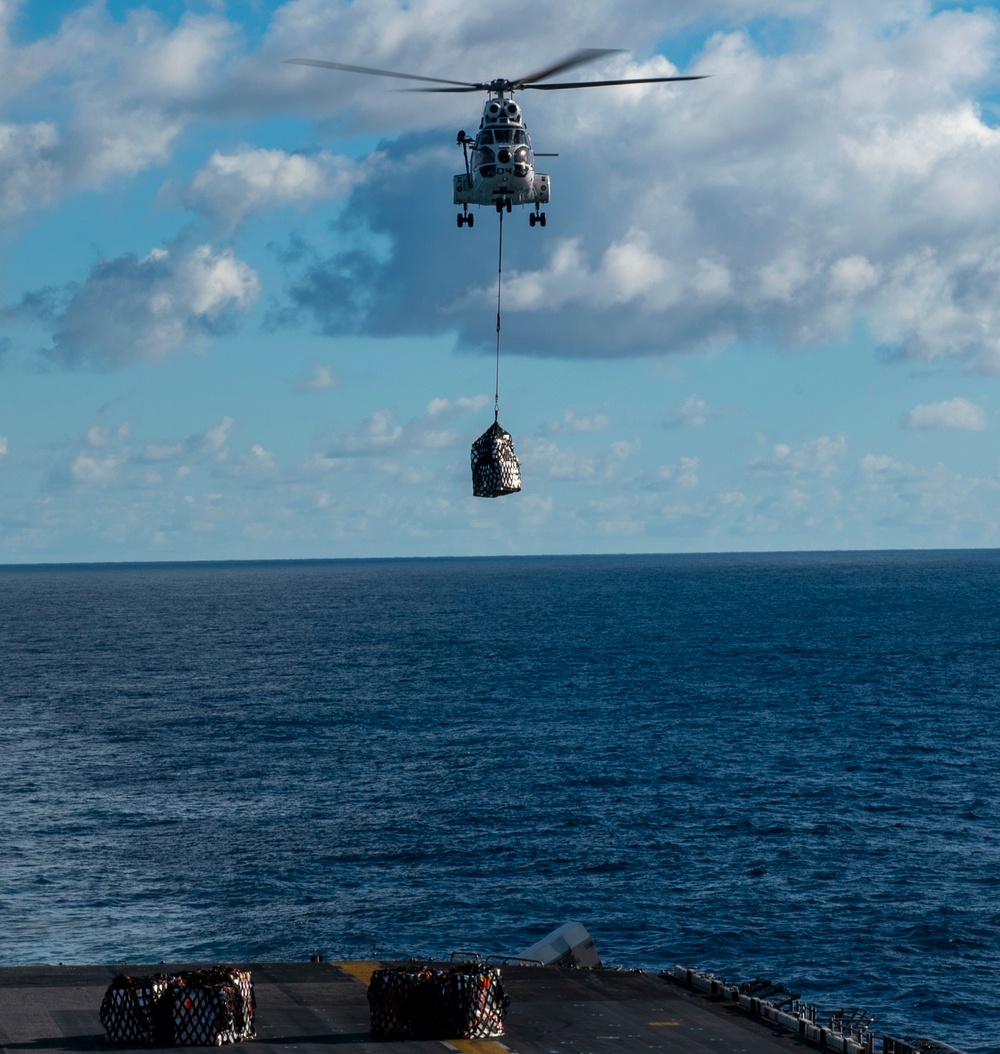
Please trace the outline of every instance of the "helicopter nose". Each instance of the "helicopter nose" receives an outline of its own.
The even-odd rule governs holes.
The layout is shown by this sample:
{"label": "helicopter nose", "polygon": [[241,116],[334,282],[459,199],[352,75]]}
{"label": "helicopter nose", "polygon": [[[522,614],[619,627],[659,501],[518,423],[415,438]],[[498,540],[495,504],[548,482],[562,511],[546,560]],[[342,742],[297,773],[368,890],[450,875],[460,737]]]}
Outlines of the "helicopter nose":
{"label": "helicopter nose", "polygon": [[498,150],[498,160],[502,163],[508,163],[511,159],[511,150],[506,148]]}

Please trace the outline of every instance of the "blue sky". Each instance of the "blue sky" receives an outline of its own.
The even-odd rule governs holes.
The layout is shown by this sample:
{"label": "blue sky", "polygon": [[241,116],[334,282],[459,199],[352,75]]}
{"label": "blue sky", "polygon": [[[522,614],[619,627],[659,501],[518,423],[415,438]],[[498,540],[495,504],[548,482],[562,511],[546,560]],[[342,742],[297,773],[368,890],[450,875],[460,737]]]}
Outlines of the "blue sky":
{"label": "blue sky", "polygon": [[[1000,165],[1000,13],[995,5],[845,0],[692,0],[480,5],[452,0],[294,0],[284,3],[8,3],[0,7],[0,224],[0,563],[87,561],[997,546],[1000,542]],[[460,80],[522,75],[582,46],[624,49],[577,73],[597,78],[710,72],[709,81],[518,96],[554,188],[544,230],[517,210],[507,219],[499,419],[514,437],[524,490],[496,501],[472,497],[468,449],[493,416],[497,222],[485,209],[473,230],[456,228],[450,176],[463,168],[454,133],[477,127],[481,97],[397,92],[392,81],[283,64],[299,55]]]}

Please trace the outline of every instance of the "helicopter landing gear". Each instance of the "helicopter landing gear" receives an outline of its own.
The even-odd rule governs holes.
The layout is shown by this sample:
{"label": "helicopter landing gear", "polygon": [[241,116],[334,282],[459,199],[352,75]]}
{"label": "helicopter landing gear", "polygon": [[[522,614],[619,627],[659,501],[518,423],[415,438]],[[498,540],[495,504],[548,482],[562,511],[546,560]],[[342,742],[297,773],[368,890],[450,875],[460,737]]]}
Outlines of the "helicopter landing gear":
{"label": "helicopter landing gear", "polygon": [[546,213],[538,211],[536,206],[536,211],[529,214],[529,223],[532,228],[537,224],[543,227],[546,226]]}
{"label": "helicopter landing gear", "polygon": [[509,214],[512,210],[512,200],[509,196],[505,198],[498,198],[496,201],[496,209],[498,213],[502,212],[505,208]]}
{"label": "helicopter landing gear", "polygon": [[457,225],[460,229],[466,223],[471,229],[474,225],[474,220],[475,218],[474,214],[466,212],[457,214]]}

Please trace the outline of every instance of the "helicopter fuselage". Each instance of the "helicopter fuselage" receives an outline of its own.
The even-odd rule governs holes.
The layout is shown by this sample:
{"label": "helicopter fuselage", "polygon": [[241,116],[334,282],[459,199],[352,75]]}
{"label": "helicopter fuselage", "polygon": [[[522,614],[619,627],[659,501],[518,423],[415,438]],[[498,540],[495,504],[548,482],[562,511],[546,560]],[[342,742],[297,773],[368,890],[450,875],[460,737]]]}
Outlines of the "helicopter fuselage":
{"label": "helicopter fuselage", "polygon": [[704,79],[704,75],[665,76],[542,83],[555,75],[612,54],[614,49],[582,48],[543,68],[516,79],[496,78],[487,82],[462,81],[309,58],[286,59],[288,63],[419,82],[435,86],[409,89],[414,91],[461,93],[486,90],[489,94],[477,134],[474,138],[460,130],[456,141],[463,147],[466,171],[453,177],[453,201],[464,210],[457,216],[458,226],[473,226],[475,214],[468,211],[469,205],[495,206],[498,212],[511,211],[514,204],[535,206],[529,216],[530,226],[545,226],[546,218],[539,206],[549,201],[550,183],[548,175],[535,171],[531,144],[519,107],[512,98],[514,92],[529,89],[557,90]]}
{"label": "helicopter fuselage", "polygon": [[477,135],[473,138],[459,132],[458,140],[466,151],[466,172],[454,176],[454,203],[464,207],[459,217],[459,226],[464,221],[472,225],[467,209],[469,205],[495,206],[498,211],[511,209],[513,205],[535,205],[535,214],[544,225],[544,214],[539,213],[538,207],[549,201],[550,187],[549,175],[535,171],[532,144],[519,107],[512,99],[500,94],[486,103]]}

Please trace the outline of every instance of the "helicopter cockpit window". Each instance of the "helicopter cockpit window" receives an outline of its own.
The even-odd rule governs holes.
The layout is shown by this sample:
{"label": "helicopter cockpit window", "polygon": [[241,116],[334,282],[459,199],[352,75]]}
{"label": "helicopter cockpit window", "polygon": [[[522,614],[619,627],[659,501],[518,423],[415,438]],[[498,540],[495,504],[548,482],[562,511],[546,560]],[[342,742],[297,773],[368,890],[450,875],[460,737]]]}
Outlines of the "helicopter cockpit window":
{"label": "helicopter cockpit window", "polygon": [[494,131],[495,141],[498,143],[509,143],[513,141],[513,134],[514,130],[509,128],[496,128]]}
{"label": "helicopter cockpit window", "polygon": [[490,147],[480,146],[477,152],[477,164],[479,168],[480,175],[484,178],[492,178],[495,174],[495,156],[494,152]]}
{"label": "helicopter cockpit window", "polygon": [[493,133],[489,130],[483,130],[479,136],[479,144],[487,144],[493,142]]}

